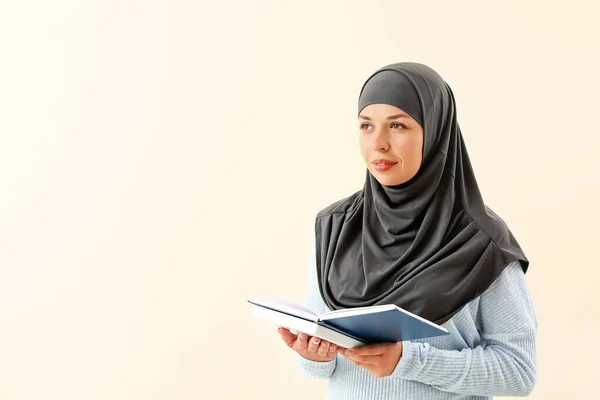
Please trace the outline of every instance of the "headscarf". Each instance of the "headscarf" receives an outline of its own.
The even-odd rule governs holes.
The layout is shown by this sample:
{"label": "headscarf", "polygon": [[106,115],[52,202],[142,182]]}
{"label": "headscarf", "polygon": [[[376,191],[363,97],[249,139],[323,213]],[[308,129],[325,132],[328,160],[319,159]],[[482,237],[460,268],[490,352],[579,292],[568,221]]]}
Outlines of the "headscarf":
{"label": "headscarf", "polygon": [[433,322],[443,324],[469,302],[482,294],[510,262],[519,261],[523,271],[527,271],[529,261],[504,221],[484,204],[458,123],[454,96],[448,84],[431,68],[420,63],[405,62],[387,65],[373,73],[364,84],[359,97],[359,113],[366,105],[381,103],[396,106],[411,115],[423,128],[424,141],[422,163],[416,175],[404,184],[384,187],[368,170],[363,188],[350,196],[332,204],[318,213],[315,223],[316,259],[319,288],[325,302],[331,310],[386,304],[393,304]]}

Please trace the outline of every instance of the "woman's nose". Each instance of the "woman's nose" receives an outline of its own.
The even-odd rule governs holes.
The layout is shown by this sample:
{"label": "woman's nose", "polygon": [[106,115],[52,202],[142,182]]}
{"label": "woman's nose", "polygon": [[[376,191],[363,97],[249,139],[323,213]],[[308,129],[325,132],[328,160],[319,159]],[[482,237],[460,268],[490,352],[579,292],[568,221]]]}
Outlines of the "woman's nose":
{"label": "woman's nose", "polygon": [[373,136],[372,149],[375,151],[385,151],[389,150],[389,142],[387,139],[386,135],[383,135],[379,133],[378,133]]}

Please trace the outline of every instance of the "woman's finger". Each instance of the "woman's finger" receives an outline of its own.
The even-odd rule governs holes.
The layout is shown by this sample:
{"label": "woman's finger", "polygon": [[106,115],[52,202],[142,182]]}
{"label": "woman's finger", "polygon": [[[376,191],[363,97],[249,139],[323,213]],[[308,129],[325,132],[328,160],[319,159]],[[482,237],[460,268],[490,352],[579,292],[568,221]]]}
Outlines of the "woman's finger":
{"label": "woman's finger", "polygon": [[358,366],[359,366],[368,370],[373,367],[373,365],[354,360],[350,358],[348,358],[349,360]]}
{"label": "woman's finger", "polygon": [[385,342],[387,343],[382,343],[370,345],[366,345],[347,350],[348,355],[380,355],[384,354],[389,350],[391,346],[396,344],[389,343]]}
{"label": "woman's finger", "polygon": [[308,346],[308,339],[309,339],[308,335],[304,333],[301,333],[298,335],[298,339],[296,344],[299,350],[305,350]]}
{"label": "woman's finger", "polygon": [[297,335],[292,334],[290,331],[284,328],[279,328],[278,331],[284,341],[288,347],[292,347],[297,338]]}
{"label": "woman's finger", "polygon": [[312,337],[309,342],[308,345],[308,350],[313,353],[317,353],[317,351],[321,342],[321,340],[320,339],[316,337]]}
{"label": "woman's finger", "polygon": [[358,362],[362,364],[378,365],[380,361],[382,356],[378,355],[345,355],[346,357],[347,358],[353,361]]}
{"label": "woman's finger", "polygon": [[322,341],[317,351],[317,353],[321,356],[326,357],[328,354],[330,346],[330,343],[326,341]]}
{"label": "woman's finger", "polygon": [[335,344],[331,343],[330,342],[329,350],[327,356],[330,357],[334,357],[336,355],[337,351],[337,346]]}

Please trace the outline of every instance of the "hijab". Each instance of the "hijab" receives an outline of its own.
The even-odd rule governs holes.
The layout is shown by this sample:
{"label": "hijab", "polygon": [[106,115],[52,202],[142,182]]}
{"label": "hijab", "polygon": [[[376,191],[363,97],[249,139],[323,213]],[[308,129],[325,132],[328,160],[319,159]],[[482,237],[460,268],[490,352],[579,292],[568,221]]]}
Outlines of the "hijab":
{"label": "hijab", "polygon": [[386,304],[393,304],[433,322],[443,324],[469,302],[482,294],[510,262],[519,261],[523,271],[527,272],[529,261],[504,221],[484,204],[458,123],[454,96],[448,84],[431,68],[420,63],[405,62],[387,65],[373,73],[363,85],[359,98],[359,113],[366,105],[381,103],[396,106],[411,115],[423,128],[424,141],[422,162],[417,174],[406,183],[390,186],[381,185],[368,170],[363,189],[332,204],[318,213],[315,221],[316,261],[319,290],[327,306],[332,310]]}

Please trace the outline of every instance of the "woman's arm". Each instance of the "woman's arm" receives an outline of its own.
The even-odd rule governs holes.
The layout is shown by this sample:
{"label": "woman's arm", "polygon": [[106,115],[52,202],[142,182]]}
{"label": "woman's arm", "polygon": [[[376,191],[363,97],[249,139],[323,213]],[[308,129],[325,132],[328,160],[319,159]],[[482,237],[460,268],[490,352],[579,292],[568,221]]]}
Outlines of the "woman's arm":
{"label": "woman's arm", "polygon": [[518,263],[511,263],[493,284],[480,298],[480,310],[482,322],[482,344],[472,349],[464,349],[460,351],[441,350],[433,347],[426,343],[404,342],[401,359],[389,378],[395,377],[416,381],[433,386],[443,391],[469,395],[508,396],[526,396],[532,391],[536,381],[536,341],[537,321],[522,269]]}
{"label": "woman's arm", "polygon": [[[316,272],[316,255],[314,249],[313,249],[311,265],[308,275],[305,300],[304,305],[318,314],[327,312],[327,308],[321,297],[319,290]],[[331,361],[320,362],[309,360],[295,353],[295,355],[299,368],[303,374],[311,378],[320,379],[329,379],[335,370],[337,356]]]}

